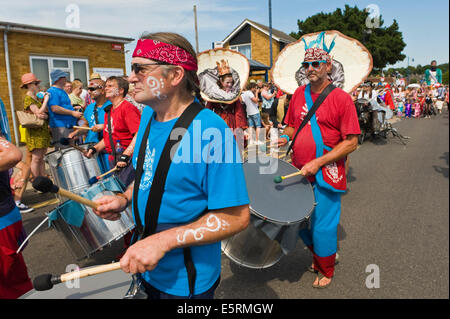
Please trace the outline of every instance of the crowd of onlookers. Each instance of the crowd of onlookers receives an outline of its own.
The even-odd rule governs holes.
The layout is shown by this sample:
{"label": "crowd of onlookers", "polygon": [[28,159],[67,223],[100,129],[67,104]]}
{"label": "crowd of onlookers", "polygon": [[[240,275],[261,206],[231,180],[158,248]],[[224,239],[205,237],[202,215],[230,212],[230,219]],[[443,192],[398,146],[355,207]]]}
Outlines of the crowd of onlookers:
{"label": "crowd of onlookers", "polygon": [[352,94],[354,100],[363,99],[370,100],[378,98],[388,107],[393,111],[395,115],[401,118],[429,118],[434,115],[441,114],[444,108],[448,109],[449,99],[449,89],[448,85],[436,84],[438,85],[415,84],[407,86],[399,86],[395,85],[391,87],[389,84],[381,85],[374,85],[370,82],[362,85],[356,90]]}

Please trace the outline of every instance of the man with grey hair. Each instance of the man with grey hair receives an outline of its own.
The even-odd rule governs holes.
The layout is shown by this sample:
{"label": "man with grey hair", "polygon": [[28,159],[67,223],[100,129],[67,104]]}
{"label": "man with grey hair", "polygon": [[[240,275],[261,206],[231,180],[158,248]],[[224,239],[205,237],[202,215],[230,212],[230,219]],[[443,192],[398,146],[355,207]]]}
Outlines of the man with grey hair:
{"label": "man with grey hair", "polygon": [[51,94],[48,102],[49,120],[49,124],[52,134],[52,138],[55,148],[60,149],[69,147],[60,143],[60,138],[67,138],[72,130],[73,125],[76,125],[77,119],[80,119],[83,115],[83,113],[74,110],[71,104],[68,94],[64,91],[64,87],[67,80],[67,74],[61,70],[57,69],[51,72],[51,80],[52,86],[46,91]]}

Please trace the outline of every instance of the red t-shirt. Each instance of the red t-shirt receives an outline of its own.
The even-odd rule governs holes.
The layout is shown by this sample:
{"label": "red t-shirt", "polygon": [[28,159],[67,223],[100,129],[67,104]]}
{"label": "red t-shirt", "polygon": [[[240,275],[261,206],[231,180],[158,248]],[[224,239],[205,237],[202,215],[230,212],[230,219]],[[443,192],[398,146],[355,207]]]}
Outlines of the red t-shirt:
{"label": "red t-shirt", "polygon": [[[321,133],[324,144],[329,147],[333,148],[347,137],[347,135],[360,134],[360,129],[355,105],[352,100],[351,96],[340,88],[335,88],[327,97],[317,110],[315,114]],[[307,123],[297,137],[293,146],[292,162],[294,166],[300,169],[307,163],[316,158],[316,148],[311,129],[310,123]],[[289,127],[293,127],[297,131],[308,111],[304,95],[305,86],[302,86],[297,89],[292,97],[286,117],[285,121]],[[319,95],[311,92],[313,103]]]}
{"label": "red t-shirt", "polygon": [[[111,118],[112,134],[114,145],[119,140],[123,148],[126,149],[131,142],[134,136],[138,132],[140,121],[141,115],[138,109],[134,105],[124,99],[123,101],[118,107],[111,109]],[[108,132],[108,115],[105,111],[103,137],[106,151],[110,154],[112,153],[112,149],[110,145],[109,133]]]}

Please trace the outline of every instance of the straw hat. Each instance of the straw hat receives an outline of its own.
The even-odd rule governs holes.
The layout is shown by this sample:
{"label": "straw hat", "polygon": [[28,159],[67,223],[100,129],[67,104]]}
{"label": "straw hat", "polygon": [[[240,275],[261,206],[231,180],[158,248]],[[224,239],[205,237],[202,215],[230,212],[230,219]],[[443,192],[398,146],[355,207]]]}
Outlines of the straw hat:
{"label": "straw hat", "polygon": [[36,82],[40,83],[41,81],[32,73],[27,73],[23,75],[22,74],[21,80],[22,84],[21,84],[20,88],[22,88],[26,85],[31,83]]}
{"label": "straw hat", "polygon": [[90,76],[89,81],[96,79],[102,79],[99,73],[92,73]]}
{"label": "straw hat", "polygon": [[333,65],[332,72],[330,76],[334,85],[341,88],[347,92],[352,92],[365,80],[372,70],[373,62],[371,54],[360,42],[341,33],[338,31],[332,30],[308,34],[304,35],[301,39],[286,46],[278,56],[271,71],[274,82],[280,89],[289,94],[293,94],[298,87],[309,83],[301,64],[304,60],[306,48],[316,47],[325,50],[331,57]]}
{"label": "straw hat", "polygon": [[[246,84],[250,73],[250,67],[248,59],[241,53],[227,49],[220,48],[200,52],[197,57],[198,59],[198,70],[197,72],[199,80],[201,95],[204,100],[210,102],[229,104],[234,103],[239,97],[242,90]],[[224,75],[231,75],[234,82],[231,92],[226,92],[220,88],[218,84],[219,78]]]}

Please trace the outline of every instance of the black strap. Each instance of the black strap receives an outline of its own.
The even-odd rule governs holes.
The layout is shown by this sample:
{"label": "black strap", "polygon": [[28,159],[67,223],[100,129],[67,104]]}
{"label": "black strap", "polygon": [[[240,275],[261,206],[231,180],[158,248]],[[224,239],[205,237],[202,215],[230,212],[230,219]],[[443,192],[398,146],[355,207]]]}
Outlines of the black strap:
{"label": "black strap", "polygon": [[[98,115],[98,108],[96,103],[94,106],[94,108],[93,112],[95,121],[95,125],[99,124]],[[102,133],[100,130],[98,133],[97,131],[97,135],[99,142],[102,138]]]}
{"label": "black strap", "polygon": [[[200,111],[203,110],[203,106],[193,101],[186,109],[178,119],[171,131],[180,128],[184,128],[179,136],[177,140],[170,139],[170,134],[164,147],[154,174],[149,197],[147,201],[145,213],[145,228],[143,228],[142,222],[139,213],[137,199],[138,199],[139,187],[141,180],[145,155],[151,124],[152,119],[150,119],[143,136],[139,150],[137,161],[133,193],[133,204],[137,235],[132,238],[136,240],[142,239],[155,233],[163,194],[167,176],[172,160],[170,156],[173,147],[180,142],[191,123]],[[183,249],[184,261],[188,276],[190,296],[193,296],[195,284],[196,274],[195,266],[192,260],[190,248],[188,247]]]}
{"label": "black strap", "polygon": [[319,107],[330,93],[336,88],[333,84],[330,83],[321,93],[318,97],[313,104],[313,105],[303,120],[294,137],[286,153],[286,155],[288,155],[294,145],[294,143],[299,133],[303,128],[310,120]]}
{"label": "black strap", "polygon": [[108,106],[105,110],[107,113],[108,129],[108,133],[110,144],[112,151],[112,155],[114,159],[114,165],[116,165],[117,164],[116,159],[116,152],[114,143],[112,135],[111,118],[112,109],[112,105],[110,106]]}

